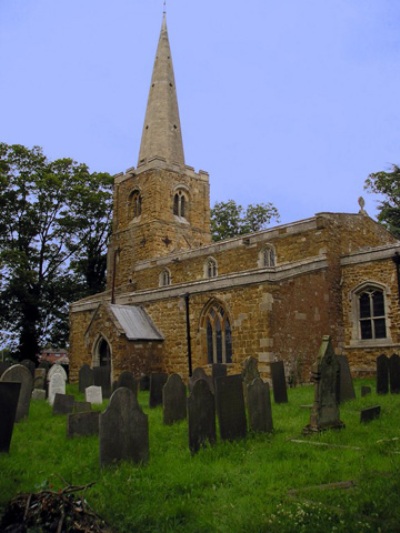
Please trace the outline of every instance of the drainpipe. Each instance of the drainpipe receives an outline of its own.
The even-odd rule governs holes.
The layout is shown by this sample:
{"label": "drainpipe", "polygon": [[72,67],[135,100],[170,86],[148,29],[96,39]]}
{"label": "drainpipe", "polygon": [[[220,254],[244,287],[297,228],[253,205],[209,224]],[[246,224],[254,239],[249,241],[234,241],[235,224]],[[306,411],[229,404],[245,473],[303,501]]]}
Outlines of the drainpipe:
{"label": "drainpipe", "polygon": [[400,303],[400,256],[399,252],[396,251],[392,259],[396,266],[397,279],[398,287],[398,297]]}
{"label": "drainpipe", "polygon": [[188,367],[189,377],[193,376],[192,375],[192,362],[191,343],[190,322],[189,293],[186,293],[184,296],[185,301],[186,315],[186,327],[187,343],[187,347]]}

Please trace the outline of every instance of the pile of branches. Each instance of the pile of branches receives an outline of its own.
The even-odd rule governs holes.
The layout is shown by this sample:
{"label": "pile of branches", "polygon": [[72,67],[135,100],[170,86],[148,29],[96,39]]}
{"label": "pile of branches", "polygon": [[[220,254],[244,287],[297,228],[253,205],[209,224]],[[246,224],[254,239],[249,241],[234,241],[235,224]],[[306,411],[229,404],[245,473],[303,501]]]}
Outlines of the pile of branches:
{"label": "pile of branches", "polygon": [[74,493],[80,492],[93,484],[83,486],[69,486],[59,491],[44,490],[40,492],[27,494],[20,494],[9,502],[0,523],[0,531],[6,533],[28,533],[32,531],[38,531],[48,533],[112,533],[112,531],[102,519],[91,510],[85,500]]}

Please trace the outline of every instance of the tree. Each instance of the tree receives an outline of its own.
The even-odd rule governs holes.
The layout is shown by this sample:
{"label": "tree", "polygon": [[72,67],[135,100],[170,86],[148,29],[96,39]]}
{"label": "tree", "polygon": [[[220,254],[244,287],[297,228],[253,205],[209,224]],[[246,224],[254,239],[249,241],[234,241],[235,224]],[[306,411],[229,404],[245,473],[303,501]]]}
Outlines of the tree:
{"label": "tree", "polygon": [[397,238],[400,238],[400,167],[396,165],[392,165],[391,172],[386,172],[382,171],[370,174],[365,182],[365,189],[369,192],[378,194],[383,198],[379,203],[379,212],[377,217],[380,222],[384,224],[389,231]]}
{"label": "tree", "polygon": [[104,287],[105,256],[110,225],[112,177],[107,174],[90,173],[87,166],[66,158],[50,162],[39,147],[29,149],[23,146],[0,143],[0,329],[16,333],[19,339],[18,354],[20,359],[28,358],[35,361],[41,342],[65,342],[68,328],[68,303],[78,295],[83,297]]}
{"label": "tree", "polygon": [[213,241],[218,241],[249,233],[256,232],[266,228],[273,218],[279,222],[279,213],[275,206],[271,203],[251,204],[245,209],[233,200],[229,200],[226,202],[216,202],[211,210],[211,228]]}

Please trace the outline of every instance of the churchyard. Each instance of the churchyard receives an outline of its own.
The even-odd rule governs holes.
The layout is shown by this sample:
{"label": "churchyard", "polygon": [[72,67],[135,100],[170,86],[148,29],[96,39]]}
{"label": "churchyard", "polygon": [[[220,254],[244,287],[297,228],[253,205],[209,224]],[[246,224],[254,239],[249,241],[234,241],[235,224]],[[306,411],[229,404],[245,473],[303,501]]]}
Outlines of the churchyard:
{"label": "churchyard", "polygon": [[[78,495],[116,532],[247,532],[314,532],[398,532],[400,521],[400,397],[394,385],[390,394],[389,375],[387,394],[377,394],[377,379],[359,379],[343,385],[350,397],[334,410],[324,388],[328,380],[319,366],[315,371],[316,385],[305,385],[274,392],[256,381],[243,397],[247,405],[256,397],[262,397],[269,411],[263,414],[257,409],[243,415],[230,416],[230,407],[241,412],[242,401],[236,402],[239,379],[227,380],[222,376],[210,385],[215,393],[211,395],[204,379],[194,380],[190,387],[192,394],[188,406],[189,413],[196,413],[196,397],[212,411],[214,398],[223,392],[225,400],[220,399],[214,432],[207,413],[202,420],[187,418],[177,405],[178,399],[189,394],[176,376],[171,379],[175,393],[162,407],[159,394],[145,390],[130,392],[132,384],[126,375],[112,398],[98,398],[96,388],[90,390],[89,399],[95,399],[87,413],[88,395],[76,385],[66,384],[65,398],[54,390],[53,404],[42,399],[32,400],[27,413],[14,426],[9,452],[0,454],[0,514],[8,502],[19,493],[31,493],[49,490],[57,493],[72,485],[82,487]],[[137,455],[115,449],[115,439],[128,437],[133,427],[132,442],[138,442]],[[118,408],[117,400],[128,406],[128,413],[136,412],[133,424]],[[80,416],[88,416],[85,424],[87,435],[76,434]],[[207,424],[205,444],[196,439]],[[328,414],[324,415],[317,409],[322,404],[328,407]],[[106,428],[112,438],[102,440],[101,433]],[[165,376],[159,375],[155,379],[165,386]],[[319,431],[324,424],[337,428]],[[100,437],[97,422],[100,417]],[[133,428],[141,426],[139,434]]]}

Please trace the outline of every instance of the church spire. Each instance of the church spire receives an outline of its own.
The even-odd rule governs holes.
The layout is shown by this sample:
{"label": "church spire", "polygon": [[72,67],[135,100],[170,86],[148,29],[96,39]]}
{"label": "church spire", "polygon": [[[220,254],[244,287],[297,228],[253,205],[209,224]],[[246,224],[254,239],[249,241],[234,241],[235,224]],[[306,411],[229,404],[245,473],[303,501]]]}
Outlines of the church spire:
{"label": "church spire", "polygon": [[184,165],[184,155],[179,113],[173,68],[165,14],[164,11],[160,36],[154,65],[141,142],[138,166],[150,159],[158,156],[163,158],[169,163],[176,163]]}

